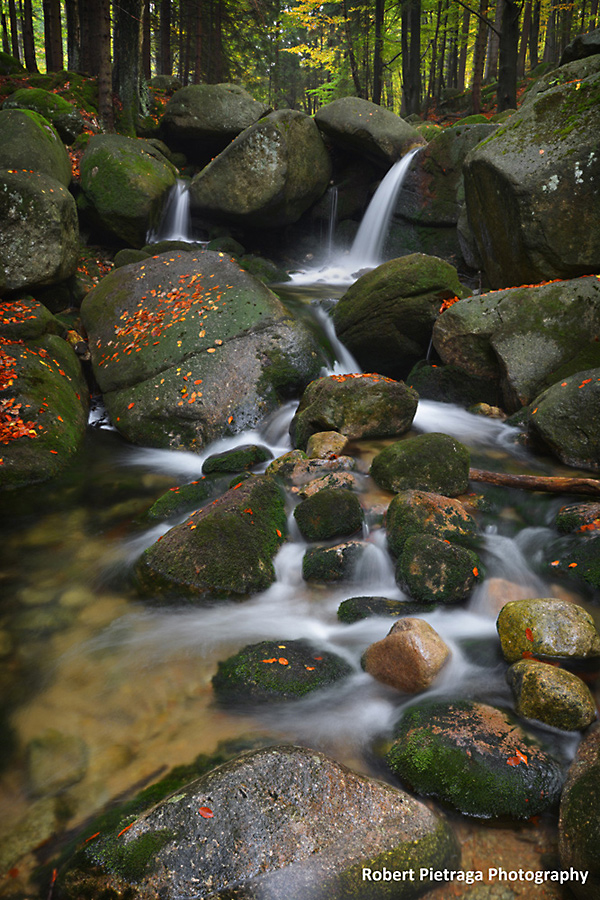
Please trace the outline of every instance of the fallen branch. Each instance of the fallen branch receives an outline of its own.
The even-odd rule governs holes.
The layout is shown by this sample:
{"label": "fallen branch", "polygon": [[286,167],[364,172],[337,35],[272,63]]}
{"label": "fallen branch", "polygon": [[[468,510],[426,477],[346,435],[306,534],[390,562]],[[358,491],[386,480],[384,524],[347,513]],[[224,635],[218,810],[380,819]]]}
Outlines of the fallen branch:
{"label": "fallen branch", "polygon": [[471,481],[484,482],[502,486],[519,488],[525,490],[558,493],[569,493],[596,496],[600,496],[600,480],[592,478],[521,475],[515,475],[499,473],[476,469],[469,469],[469,477]]}

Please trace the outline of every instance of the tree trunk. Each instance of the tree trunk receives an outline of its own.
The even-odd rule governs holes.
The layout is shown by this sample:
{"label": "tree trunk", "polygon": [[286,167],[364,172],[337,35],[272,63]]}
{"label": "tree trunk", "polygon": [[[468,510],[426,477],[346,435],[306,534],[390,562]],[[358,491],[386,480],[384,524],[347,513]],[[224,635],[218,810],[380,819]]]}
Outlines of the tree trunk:
{"label": "tree trunk", "polygon": [[171,4],[170,0],[160,0],[159,15],[159,45],[157,69],[159,74],[172,75],[171,31]]}
{"label": "tree trunk", "polygon": [[498,59],[500,38],[499,33],[501,29],[503,9],[503,0],[496,0],[495,6],[494,25],[496,31],[489,29],[487,52],[487,59],[484,80],[487,84],[494,81],[498,78]]}
{"label": "tree trunk", "polygon": [[21,56],[19,44],[19,39],[16,8],[15,4],[15,0],[9,0],[8,4],[11,35],[11,50],[12,56],[20,62],[21,60]]}
{"label": "tree trunk", "polygon": [[452,89],[456,89],[458,81],[458,57],[459,35],[459,24],[460,8],[455,5],[453,11],[454,19],[449,36],[449,48],[447,57],[446,83],[448,88]]}
{"label": "tree trunk", "polygon": [[142,74],[145,81],[149,81],[151,77],[151,34],[150,11],[150,0],[143,0],[142,31]]}
{"label": "tree trunk", "polygon": [[24,0],[24,4],[22,14],[22,23],[23,49],[26,69],[30,72],[37,73],[39,72],[36,59],[33,24],[32,4],[31,0]]}
{"label": "tree trunk", "polygon": [[449,9],[449,0],[445,0],[443,15],[443,24],[440,49],[438,55],[438,60],[437,75],[435,89],[435,97],[436,103],[439,103],[444,85],[444,73],[446,50]]}
{"label": "tree trunk", "polygon": [[130,136],[135,136],[140,111],[141,81],[142,14],[143,8],[143,0],[119,0],[116,11],[113,76],[113,91],[118,96],[121,106],[119,130]]}
{"label": "tree trunk", "polygon": [[462,92],[465,90],[466,68],[469,38],[470,10],[465,8],[463,12],[461,34],[461,43],[459,59],[457,85],[457,89]]}
{"label": "tree trunk", "polygon": [[420,113],[421,99],[421,62],[420,55],[421,33],[421,0],[402,0],[402,80],[402,109],[404,115],[416,114]]}
{"label": "tree trunk", "polygon": [[43,0],[44,36],[46,67],[48,72],[62,71],[64,67],[62,43],[62,30],[60,0]]}
{"label": "tree trunk", "polygon": [[488,8],[488,0],[480,0],[479,5],[479,17],[477,35],[474,52],[472,90],[472,110],[475,115],[481,112],[481,91],[485,59],[487,38],[487,26],[484,20],[486,16]]}
{"label": "tree trunk", "polygon": [[80,66],[80,50],[81,36],[78,6],[76,0],[66,0],[65,5],[66,20],[67,40],[67,65],[69,70],[74,71],[78,71]]}
{"label": "tree trunk", "polygon": [[600,480],[581,477],[559,477],[547,476],[513,475],[505,473],[498,473],[475,469],[469,469],[469,480],[528,490],[555,493],[569,493],[600,496]]}
{"label": "tree trunk", "polygon": [[531,28],[532,9],[531,8],[531,0],[527,0],[524,10],[520,44],[517,62],[517,79],[523,79],[525,72],[526,58],[527,50]]}
{"label": "tree trunk", "polygon": [[203,77],[203,32],[202,11],[197,6],[196,11],[195,34],[194,73],[193,82],[197,84],[201,82]]}
{"label": "tree trunk", "polygon": [[375,33],[374,44],[373,67],[373,90],[372,99],[374,103],[381,104],[383,65],[382,53],[383,35],[384,11],[385,4],[384,0],[375,0]]}
{"label": "tree trunk", "polygon": [[346,40],[346,44],[351,73],[355,91],[358,97],[363,98],[363,90],[361,85],[359,72],[353,44],[351,31],[347,0],[343,0],[344,28],[344,32]]}
{"label": "tree trunk", "polygon": [[436,13],[436,24],[434,36],[432,43],[431,54],[431,59],[425,107],[425,118],[428,114],[430,101],[433,97],[435,92],[435,78],[437,55],[437,46],[441,22],[442,6],[442,0],[439,0]]}
{"label": "tree trunk", "polygon": [[540,24],[541,0],[535,0],[532,14],[530,35],[529,42],[529,47],[530,69],[533,70],[539,65],[539,40]]}
{"label": "tree trunk", "polygon": [[516,109],[517,103],[517,68],[519,28],[520,4],[514,0],[503,0],[502,28],[500,37],[499,60],[499,72],[497,102],[498,112],[508,109]]}
{"label": "tree trunk", "polygon": [[10,47],[8,31],[8,26],[6,16],[4,9],[2,9],[1,16],[2,38],[2,48],[4,53],[10,56]]}
{"label": "tree trunk", "polygon": [[111,51],[111,29],[110,0],[95,0],[95,20],[94,20],[97,50],[96,49],[99,102],[99,115],[105,130],[110,131],[114,130],[114,113],[112,91]]}
{"label": "tree trunk", "polygon": [[558,62],[558,42],[557,38],[559,5],[560,0],[552,0],[552,4],[547,25],[543,59],[544,63],[554,63]]}

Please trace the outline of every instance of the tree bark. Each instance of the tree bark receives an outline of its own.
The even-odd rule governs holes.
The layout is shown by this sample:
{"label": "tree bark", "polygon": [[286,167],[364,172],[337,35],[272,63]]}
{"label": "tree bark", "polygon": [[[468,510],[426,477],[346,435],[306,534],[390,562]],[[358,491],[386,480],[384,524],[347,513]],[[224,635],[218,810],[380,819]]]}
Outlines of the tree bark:
{"label": "tree bark", "polygon": [[421,104],[421,64],[420,55],[421,33],[421,0],[402,0],[402,85],[403,97],[402,108],[405,115],[419,113]]}
{"label": "tree bark", "polygon": [[81,37],[79,15],[79,10],[76,0],[66,0],[65,5],[67,40],[67,65],[69,70],[74,71],[78,71],[80,64],[80,49]]}
{"label": "tree bark", "polygon": [[25,65],[28,71],[35,73],[39,72],[36,58],[34,37],[33,22],[32,4],[31,0],[24,0],[22,19],[23,50],[24,54]]}
{"label": "tree bark", "polygon": [[517,70],[520,4],[514,0],[503,0],[502,21],[499,50],[499,69],[497,103],[498,112],[508,109],[516,109],[517,103]]}
{"label": "tree bark", "polygon": [[196,18],[194,32],[194,67],[193,83],[197,84],[201,82],[203,78],[204,62],[204,41],[202,11],[197,5],[195,12]]}
{"label": "tree bark", "polygon": [[19,44],[19,39],[16,8],[15,4],[15,0],[8,0],[9,17],[11,36],[11,50],[12,56],[20,62],[21,60],[21,56]]}
{"label": "tree bark", "polygon": [[114,127],[114,113],[112,91],[111,51],[111,29],[110,0],[96,0],[95,21],[97,49],[96,53],[98,70],[97,69],[99,100],[99,115],[105,130],[112,131]]}
{"label": "tree bark", "polygon": [[475,45],[473,67],[472,94],[472,110],[475,115],[481,112],[481,91],[485,59],[487,38],[487,26],[484,20],[488,9],[488,0],[480,0],[479,5],[479,16],[477,36]]}
{"label": "tree bark", "polygon": [[352,78],[355,91],[358,97],[363,98],[363,90],[361,85],[359,72],[353,44],[351,31],[347,0],[343,0],[344,30]]}
{"label": "tree bark", "polygon": [[462,92],[465,90],[466,66],[468,51],[469,26],[471,12],[467,9],[463,9],[463,13],[461,33],[461,45],[459,55],[459,59],[457,85],[457,89]]}
{"label": "tree bark", "polygon": [[43,0],[44,36],[46,67],[48,72],[62,71],[64,67],[62,43],[62,30],[60,0]]}
{"label": "tree bark", "polygon": [[517,62],[517,78],[522,79],[525,73],[525,69],[527,50],[531,28],[532,9],[531,8],[531,0],[527,0],[524,9],[520,43]]}
{"label": "tree bark", "polygon": [[142,17],[143,7],[143,0],[120,0],[116,8],[113,75],[113,90],[121,103],[119,130],[130,136],[135,136],[140,110],[141,82]]}
{"label": "tree bark", "polygon": [[150,0],[144,0],[143,5],[142,28],[142,74],[145,81],[149,81],[151,77],[151,33],[150,10]]}
{"label": "tree bark", "polygon": [[539,65],[539,40],[540,24],[541,0],[535,0],[535,4],[533,8],[529,41],[529,47],[530,69],[533,70]]}
{"label": "tree bark", "polygon": [[159,74],[172,75],[171,35],[171,4],[170,0],[160,0],[159,13],[159,24],[157,69]]}
{"label": "tree bark", "polygon": [[487,57],[484,81],[488,83],[495,81],[498,76],[498,61],[501,24],[503,11],[503,0],[496,0],[495,6],[494,23],[496,30],[489,29],[487,52]]}
{"label": "tree bark", "polygon": [[373,90],[372,99],[374,103],[381,104],[383,67],[382,48],[383,40],[384,8],[385,5],[384,0],[375,0],[375,30],[374,43],[373,66]]}
{"label": "tree bark", "polygon": [[600,495],[600,481],[592,478],[515,475],[504,473],[499,473],[475,469],[469,469],[469,477],[470,481],[490,483],[495,485],[518,488],[526,490],[555,493],[571,493],[595,496]]}
{"label": "tree bark", "polygon": [[8,31],[8,26],[6,16],[4,9],[2,9],[1,16],[2,38],[2,48],[4,53],[10,55],[10,47]]}

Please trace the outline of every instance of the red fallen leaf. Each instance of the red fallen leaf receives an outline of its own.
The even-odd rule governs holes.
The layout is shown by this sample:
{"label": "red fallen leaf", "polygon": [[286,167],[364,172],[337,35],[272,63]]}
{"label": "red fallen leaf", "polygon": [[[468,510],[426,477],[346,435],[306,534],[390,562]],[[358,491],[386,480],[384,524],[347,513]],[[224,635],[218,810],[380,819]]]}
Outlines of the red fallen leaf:
{"label": "red fallen leaf", "polygon": [[101,832],[97,832],[85,839],[84,843],[87,843],[93,840],[99,836]]}
{"label": "red fallen leaf", "polygon": [[282,657],[281,656],[278,660],[278,663],[281,665],[288,665],[289,663],[287,659]]}
{"label": "red fallen leaf", "polygon": [[134,402],[132,402],[128,405],[128,409],[134,408],[132,407],[135,405]]}
{"label": "red fallen leaf", "polygon": [[479,572],[477,567],[474,567],[472,571],[474,576],[477,577],[479,576]]}
{"label": "red fallen leaf", "polygon": [[264,663],[271,664],[276,662],[277,660],[277,658],[273,657],[274,658],[267,659],[263,659],[262,662]]}
{"label": "red fallen leaf", "polygon": [[314,657],[315,660],[320,661],[324,658],[321,656],[317,656],[319,657]]}
{"label": "red fallen leaf", "polygon": [[124,828],[118,833],[117,837],[119,837],[131,828],[135,823],[136,822],[132,822]]}
{"label": "red fallen leaf", "polygon": [[305,666],[306,670],[309,671],[314,671],[316,667]]}
{"label": "red fallen leaf", "polygon": [[530,628],[528,626],[525,631],[525,635],[527,640],[531,642],[533,642],[534,638],[533,639],[533,634]]}
{"label": "red fallen leaf", "polygon": [[523,651],[522,654],[522,658],[527,659],[533,659],[536,657],[529,651]]}
{"label": "red fallen leaf", "polygon": [[205,818],[214,818],[214,813],[209,807],[203,806],[198,809],[201,816]]}
{"label": "red fallen leaf", "polygon": [[526,755],[522,753],[519,749],[515,749],[515,755],[507,759],[507,765],[514,766],[520,765],[521,763],[528,764],[528,759]]}
{"label": "red fallen leaf", "polygon": [[277,536],[281,538],[282,536],[282,534],[280,530],[278,529],[276,529],[276,532]]}
{"label": "red fallen leaf", "polygon": [[516,749],[515,754],[520,760],[526,764],[528,764],[528,759],[526,755],[522,753],[519,749]]}

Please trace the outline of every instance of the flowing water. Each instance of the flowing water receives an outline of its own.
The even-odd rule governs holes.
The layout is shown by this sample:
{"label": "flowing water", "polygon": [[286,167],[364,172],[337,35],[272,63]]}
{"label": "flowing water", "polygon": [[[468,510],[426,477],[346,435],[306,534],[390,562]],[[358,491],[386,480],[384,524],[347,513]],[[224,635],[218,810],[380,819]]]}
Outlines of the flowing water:
{"label": "flowing water", "polygon": [[159,226],[148,234],[148,244],[166,240],[193,242],[189,184],[183,179],[177,179],[176,183],[172,189],[166,203],[162,218]]}

